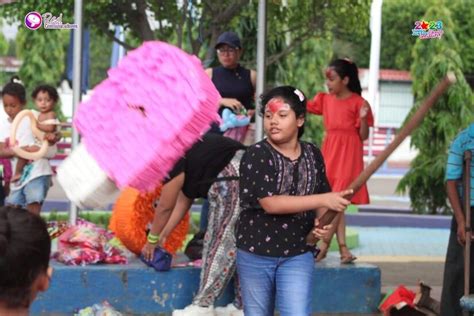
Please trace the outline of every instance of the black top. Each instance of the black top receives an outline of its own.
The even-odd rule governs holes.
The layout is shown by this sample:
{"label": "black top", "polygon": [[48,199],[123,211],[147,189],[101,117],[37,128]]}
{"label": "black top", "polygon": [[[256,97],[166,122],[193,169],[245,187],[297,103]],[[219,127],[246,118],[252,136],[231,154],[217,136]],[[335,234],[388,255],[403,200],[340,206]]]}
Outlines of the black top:
{"label": "black top", "polygon": [[[239,65],[235,69],[230,69],[220,66],[213,68],[212,73],[212,81],[222,98],[234,98],[241,102],[244,107],[248,110],[254,108],[253,100],[255,91],[251,79],[251,71]],[[214,133],[222,133],[219,129],[219,124],[213,122],[211,130]],[[224,108],[220,106],[219,113],[220,115]]]}
{"label": "black top", "polygon": [[248,110],[253,108],[254,89],[251,80],[251,71],[239,65],[233,69],[229,69],[221,66],[213,68],[212,75],[212,81],[219,92],[222,98],[234,98],[241,102],[244,107]]}
{"label": "black top", "polygon": [[267,141],[264,140],[248,148],[241,161],[240,168],[240,197],[241,213],[237,224],[236,237],[238,248],[255,254],[274,257],[286,257],[298,255],[308,251],[305,238],[314,226],[315,213],[313,209],[302,213],[283,215],[273,215],[265,212],[259,203],[259,199],[275,195],[294,195],[298,196],[330,192],[330,187],[326,177],[324,161],[319,149],[311,143],[301,142],[301,154],[298,159],[292,161],[273,148]]}
{"label": "black top", "polygon": [[182,191],[187,197],[192,199],[200,197],[207,198],[207,194],[210,187],[215,180],[217,176],[231,160],[234,156],[236,151],[247,148],[243,145],[235,140],[220,135],[207,133],[202,139],[196,143],[188,150],[183,158],[178,161],[169,173],[165,183],[172,179],[182,172],[185,172],[185,179]]}

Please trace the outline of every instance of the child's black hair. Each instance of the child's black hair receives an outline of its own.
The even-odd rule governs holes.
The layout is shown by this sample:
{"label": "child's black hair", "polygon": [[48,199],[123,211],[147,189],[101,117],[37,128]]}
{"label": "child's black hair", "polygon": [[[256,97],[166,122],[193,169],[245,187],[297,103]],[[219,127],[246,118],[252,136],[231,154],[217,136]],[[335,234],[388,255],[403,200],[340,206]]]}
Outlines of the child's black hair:
{"label": "child's black hair", "polygon": [[46,84],[42,84],[44,85],[40,85],[35,88],[32,93],[31,96],[33,99],[36,99],[38,93],[41,92],[46,92],[48,93],[50,98],[53,99],[54,103],[55,103],[59,100],[59,96],[57,91],[53,86]]}
{"label": "child's black hair", "polygon": [[0,207],[0,302],[6,305],[7,308],[28,308],[30,303],[32,284],[41,273],[47,273],[51,248],[51,243],[46,224],[40,216],[31,213],[24,209],[8,206]]}
{"label": "child's black hair", "polygon": [[358,74],[358,69],[357,65],[353,62],[347,59],[336,59],[329,64],[329,67],[332,67],[342,80],[343,79],[348,76],[349,81],[347,86],[349,90],[359,95],[361,95],[362,90]]}
{"label": "child's black hair", "polygon": [[26,91],[20,80],[18,76],[13,76],[10,80],[3,88],[1,94],[2,96],[7,95],[13,96],[18,98],[21,103],[24,104],[26,103]]}
{"label": "child's black hair", "polygon": [[[291,108],[295,113],[297,118],[306,116],[306,105],[307,101],[305,95],[298,89],[294,87],[290,86],[281,86],[272,89],[262,94],[261,99],[261,105],[259,113],[263,116],[265,111],[265,107],[268,102],[272,99],[278,97],[282,98],[285,102],[289,104]],[[298,139],[302,136],[304,132],[304,124],[298,129]]]}

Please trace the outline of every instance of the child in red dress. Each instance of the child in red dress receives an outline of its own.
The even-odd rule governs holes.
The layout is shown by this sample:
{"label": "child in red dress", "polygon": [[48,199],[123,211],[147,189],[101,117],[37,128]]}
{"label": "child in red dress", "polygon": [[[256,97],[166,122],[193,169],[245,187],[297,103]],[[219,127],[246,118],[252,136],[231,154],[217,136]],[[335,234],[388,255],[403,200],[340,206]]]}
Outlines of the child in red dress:
{"label": "child in red dress", "polygon": [[[326,71],[326,82],[329,93],[318,93],[312,101],[308,102],[308,112],[318,115],[322,115],[326,133],[322,146],[322,152],[326,166],[328,180],[333,191],[345,190],[349,185],[362,171],[364,167],[363,158],[363,141],[369,137],[369,126],[373,126],[373,116],[368,102],[361,97],[361,87],[358,75],[358,69],[354,62],[344,59],[337,59],[330,64]],[[346,246],[345,219],[343,212],[334,219],[333,226],[337,231],[337,237],[341,259],[341,263],[351,263],[356,259]],[[355,204],[369,204],[369,198],[366,184],[352,197],[351,202]],[[334,231],[321,244],[321,251],[317,259],[319,261],[325,259]]]}

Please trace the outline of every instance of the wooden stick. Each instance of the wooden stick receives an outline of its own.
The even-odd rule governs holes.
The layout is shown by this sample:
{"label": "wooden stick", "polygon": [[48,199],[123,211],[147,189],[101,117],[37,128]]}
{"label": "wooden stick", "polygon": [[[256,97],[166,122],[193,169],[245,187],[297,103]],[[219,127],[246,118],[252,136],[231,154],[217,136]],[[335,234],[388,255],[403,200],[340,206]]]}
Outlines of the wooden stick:
{"label": "wooden stick", "polygon": [[463,199],[465,219],[465,230],[466,234],[465,238],[464,261],[464,295],[467,296],[470,294],[470,274],[471,276],[470,266],[471,242],[472,231],[471,222],[471,198],[470,194],[471,188],[471,166],[472,154],[471,150],[467,150],[464,152],[463,171]]}
{"label": "wooden stick", "polygon": [[[445,76],[441,82],[440,81],[423,102],[419,108],[405,126],[403,126],[392,142],[375,158],[349,186],[348,189],[353,189],[353,194],[345,197],[349,200],[367,181],[370,177],[384,162],[403,141],[408,136],[412,133],[412,131],[418,127],[431,107],[435,104],[438,99],[448,88],[452,84],[457,80],[454,74],[450,72]],[[323,214],[319,220],[318,228],[320,228],[331,223],[333,219],[337,216],[338,211],[329,210]]]}

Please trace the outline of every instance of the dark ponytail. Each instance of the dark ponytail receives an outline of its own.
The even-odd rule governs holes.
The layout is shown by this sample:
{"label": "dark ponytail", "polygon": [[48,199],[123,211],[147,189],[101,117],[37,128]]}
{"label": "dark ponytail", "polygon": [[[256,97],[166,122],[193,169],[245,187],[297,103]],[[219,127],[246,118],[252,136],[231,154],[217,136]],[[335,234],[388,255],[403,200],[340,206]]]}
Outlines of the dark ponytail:
{"label": "dark ponytail", "polygon": [[336,59],[330,63],[329,67],[333,68],[342,80],[347,76],[349,80],[347,86],[349,90],[361,96],[362,90],[358,74],[358,68],[355,63],[347,59]]}

